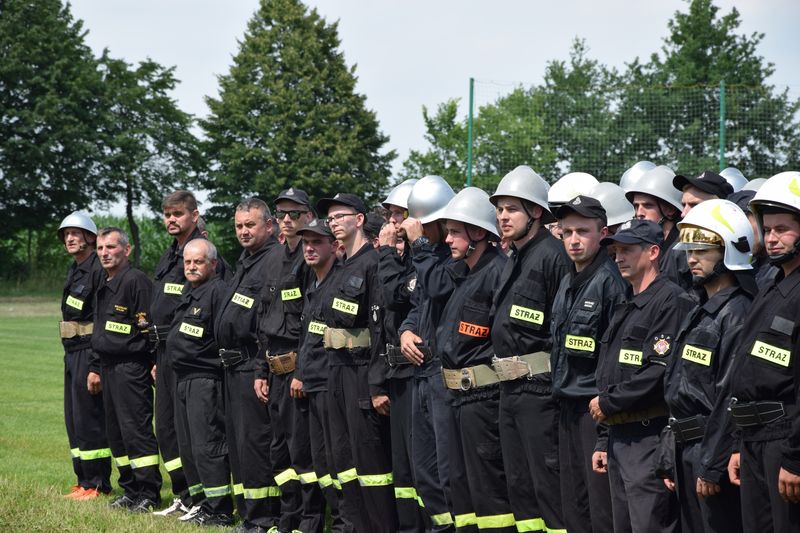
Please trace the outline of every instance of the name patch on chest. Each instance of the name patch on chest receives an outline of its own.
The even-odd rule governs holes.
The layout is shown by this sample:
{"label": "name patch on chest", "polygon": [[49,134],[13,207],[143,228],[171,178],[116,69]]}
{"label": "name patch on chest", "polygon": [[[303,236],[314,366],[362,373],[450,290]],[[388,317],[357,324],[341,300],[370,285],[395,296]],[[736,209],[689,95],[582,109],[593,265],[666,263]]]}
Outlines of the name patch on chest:
{"label": "name patch on chest", "polygon": [[186,323],[181,323],[179,330],[180,332],[190,336],[200,338],[203,336],[204,328],[200,326],[193,325]]}
{"label": "name patch on chest", "polygon": [[751,355],[784,367],[788,367],[791,359],[791,352],[787,350],[756,340],[750,352]]}
{"label": "name patch on chest", "polygon": [[643,352],[639,351],[625,349],[621,349],[619,353],[619,363],[637,366],[642,366]]}
{"label": "name patch on chest", "polygon": [[313,321],[308,324],[308,332],[314,334],[320,335],[324,335],[327,325],[323,323]]}
{"label": "name patch on chest", "polygon": [[358,315],[359,303],[349,302],[338,298],[334,298],[331,306],[333,309],[347,314]]}
{"label": "name patch on chest", "polygon": [[66,304],[69,306],[78,310],[82,310],[84,303],[84,301],[78,299],[70,295],[68,295],[66,300]]}
{"label": "name patch on chest", "polygon": [[703,349],[687,344],[683,348],[681,358],[705,366],[710,366],[713,352],[708,350]]}
{"label": "name patch on chest", "polygon": [[285,289],[281,291],[281,299],[284,301],[293,300],[301,298],[302,296],[300,288]]}
{"label": "name patch on chest", "polygon": [[182,295],[183,285],[176,283],[165,283],[162,291],[166,294],[175,295],[179,296]]}
{"label": "name patch on chest", "polygon": [[132,330],[132,326],[130,324],[126,324],[110,321],[106,321],[105,326],[105,330],[111,332],[122,334],[130,334]]}
{"label": "name patch on chest", "polygon": [[565,347],[569,349],[589,352],[593,352],[595,349],[595,341],[593,338],[580,336],[566,335],[565,342]]}
{"label": "name patch on chest", "polygon": [[544,321],[544,313],[538,310],[515,305],[511,306],[509,317],[540,325],[542,325]]}
{"label": "name patch on chest", "polygon": [[459,333],[469,336],[479,338],[489,338],[490,328],[486,326],[482,326],[461,321],[459,324]]}
{"label": "name patch on chest", "polygon": [[232,302],[237,304],[248,309],[252,308],[254,301],[253,299],[243,295],[239,293],[234,293],[231,299]]}

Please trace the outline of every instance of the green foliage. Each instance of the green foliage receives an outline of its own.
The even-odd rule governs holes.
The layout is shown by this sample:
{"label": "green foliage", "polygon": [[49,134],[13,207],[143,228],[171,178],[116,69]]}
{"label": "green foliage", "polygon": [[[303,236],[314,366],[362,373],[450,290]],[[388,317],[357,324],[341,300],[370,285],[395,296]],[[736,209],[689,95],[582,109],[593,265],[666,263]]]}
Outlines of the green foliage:
{"label": "green foliage", "polygon": [[347,67],[341,52],[336,23],[327,24],[314,9],[309,11],[299,0],[262,0],[251,20],[229,73],[219,77],[220,91],[218,98],[207,97],[210,115],[200,123],[207,137],[205,151],[211,166],[205,186],[212,191],[211,199],[222,206],[216,212],[216,216],[229,216],[231,207],[242,197],[255,194],[269,202],[283,189],[290,185],[304,189],[314,198],[344,191],[360,194],[368,201],[375,201],[386,187],[390,163],[395,156],[394,152],[380,153],[388,139],[379,129],[375,114],[365,107],[365,97],[355,92],[355,69]]}

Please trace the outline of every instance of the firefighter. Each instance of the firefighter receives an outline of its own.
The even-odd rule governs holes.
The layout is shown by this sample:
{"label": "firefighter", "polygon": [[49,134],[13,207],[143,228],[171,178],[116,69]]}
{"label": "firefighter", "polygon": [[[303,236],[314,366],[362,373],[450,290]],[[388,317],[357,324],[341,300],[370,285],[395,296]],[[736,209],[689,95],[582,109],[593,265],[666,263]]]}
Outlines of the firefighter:
{"label": "firefighter", "polygon": [[368,372],[372,351],[377,348],[377,338],[373,344],[374,330],[369,327],[376,322],[371,316],[378,287],[377,274],[378,253],[363,233],[367,210],[362,200],[353,194],[339,193],[333,197],[322,199],[317,203],[318,213],[325,213],[332,232],[344,247],[344,255],[337,271],[333,290],[324,309],[325,324],[324,342],[329,362],[328,388],[330,433],[334,436],[332,447],[335,472],[343,493],[341,511],[345,518],[353,523],[357,531],[394,532],[397,526],[391,470],[390,431],[385,409],[389,398],[383,393],[372,395],[369,387]]}
{"label": "firefighter", "polygon": [[800,378],[796,359],[800,351],[797,312],[800,298],[800,172],[783,172],[770,178],[758,191],[750,203],[750,208],[756,217],[760,234],[771,263],[779,268],[774,278],[760,289],[748,314],[739,348],[735,357],[731,390],[731,414],[740,432],[739,453],[732,455],[728,468],[731,481],[740,485],[744,531],[800,531],[800,426],[796,402],[800,396]]}
{"label": "firefighter", "polygon": [[550,368],[550,354],[552,339],[549,328],[553,303],[560,281],[569,272],[569,260],[561,242],[553,237],[542,225],[554,221],[545,198],[545,181],[528,166],[519,166],[504,176],[490,200],[496,208],[497,223],[503,236],[511,241],[512,251],[510,263],[500,278],[494,297],[491,339],[495,357],[493,366],[500,379],[500,393],[499,432],[510,500],[517,527],[541,529],[563,529],[558,460],[558,402],[553,398]]}
{"label": "firefighter", "polygon": [[748,206],[750,202],[756,194],[755,190],[743,189],[728,196],[728,200],[734,203],[745,213],[753,231],[752,262],[753,271],[757,285],[760,288],[770,283],[773,278],[778,272],[779,268],[771,264],[762,241],[758,228],[758,224],[755,216],[750,210]]}
{"label": "firefighter", "polygon": [[608,471],[611,493],[614,530],[618,532],[678,531],[678,515],[674,496],[656,476],[654,455],[659,446],[659,434],[667,423],[667,410],[663,398],[663,377],[681,318],[693,307],[692,301],[679,286],[659,273],[658,264],[664,229],[653,221],[636,219],[623,224],[615,236],[604,238],[600,244],[613,246],[617,266],[622,276],[630,285],[632,297],[615,308],[611,323],[604,334],[596,376],[599,395],[590,400],[589,411],[595,421],[608,426],[607,444],[599,437],[597,450],[593,455],[593,468],[599,472]]}
{"label": "firefighter", "polygon": [[152,512],[160,503],[161,478],[157,443],[153,430],[153,381],[151,373],[154,362],[146,329],[149,324],[148,311],[152,296],[152,284],[144,273],[131,267],[127,259],[131,249],[126,232],[120,229],[111,227],[100,230],[97,237],[97,254],[105,271],[105,278],[96,293],[92,343],[92,348],[99,355],[101,366],[101,379],[108,441],[119,472],[119,484],[125,492],[111,503],[109,507],[143,513]]}
{"label": "firefighter", "polygon": [[554,397],[559,401],[558,441],[561,493],[566,530],[575,533],[612,532],[609,484],[608,477],[592,471],[592,459],[597,437],[597,428],[588,410],[589,401],[598,394],[595,376],[600,350],[600,340],[610,324],[615,306],[624,299],[626,285],[613,261],[599,242],[608,234],[606,212],[597,199],[579,196],[556,211],[563,233],[564,246],[574,266],[561,282],[553,303],[551,329],[553,344],[550,358]]}
{"label": "firefighter", "polygon": [[467,187],[458,193],[448,204],[442,216],[446,221],[447,234],[446,241],[456,262],[453,272],[456,287],[446,304],[437,330],[436,345],[441,357],[443,378],[450,394],[449,451],[450,480],[455,527],[457,531],[473,531],[490,528],[499,532],[516,532],[514,516],[508,498],[498,422],[500,402],[500,380],[492,367],[491,308],[507,259],[491,242],[499,239],[493,207],[486,192],[474,187]]}
{"label": "firefighter", "polygon": [[95,251],[97,227],[91,218],[81,212],[75,212],[66,217],[59,226],[58,235],[65,249],[74,259],[69,269],[63,291],[61,304],[62,320],[59,324],[60,335],[65,352],[64,361],[64,409],[66,426],[76,483],[66,497],[78,500],[89,500],[110,492],[111,454],[106,435],[104,411],[103,407],[100,363],[97,354],[90,348],[93,326],[95,293],[106,276]]}
{"label": "firefighter", "polygon": [[736,205],[726,200],[712,199],[695,206],[679,224],[680,235],[675,250],[685,251],[695,286],[703,291],[701,302],[683,322],[675,340],[675,352],[667,368],[664,382],[665,398],[670,412],[669,429],[662,438],[667,450],[674,448],[674,472],[666,481],[667,487],[677,492],[682,527],[690,531],[723,532],[742,531],[738,487],[731,485],[727,478],[727,464],[734,443],[730,421],[727,413],[733,357],[743,332],[742,328],[757,289],[751,264],[753,235],[748,219]]}

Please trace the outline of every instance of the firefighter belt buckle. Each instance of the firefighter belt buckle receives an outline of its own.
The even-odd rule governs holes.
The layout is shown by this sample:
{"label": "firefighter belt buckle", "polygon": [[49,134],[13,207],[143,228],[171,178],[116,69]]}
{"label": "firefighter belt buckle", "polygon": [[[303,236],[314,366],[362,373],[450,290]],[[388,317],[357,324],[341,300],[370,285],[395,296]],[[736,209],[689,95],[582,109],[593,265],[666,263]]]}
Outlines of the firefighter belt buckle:
{"label": "firefighter belt buckle", "polygon": [[462,391],[466,391],[472,388],[473,382],[468,368],[461,369],[461,374],[460,387]]}

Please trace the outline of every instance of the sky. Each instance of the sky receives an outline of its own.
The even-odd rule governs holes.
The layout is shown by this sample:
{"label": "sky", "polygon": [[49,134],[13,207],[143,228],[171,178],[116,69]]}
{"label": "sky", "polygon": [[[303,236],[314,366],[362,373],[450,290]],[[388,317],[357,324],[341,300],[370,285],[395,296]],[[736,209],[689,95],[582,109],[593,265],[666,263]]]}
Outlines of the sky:
{"label": "sky", "polygon": [[[467,102],[469,78],[474,77],[482,98],[488,98],[493,91],[519,83],[540,83],[548,60],[567,59],[571,43],[577,36],[586,40],[591,58],[620,69],[637,56],[644,60],[659,49],[668,33],[667,22],[677,10],[686,11],[687,3],[679,0],[563,0],[556,2],[537,0],[392,0],[321,0],[305,2],[330,22],[338,21],[341,47],[348,65],[356,64],[357,90],[367,97],[367,106],[376,112],[382,131],[391,137],[387,148],[398,151],[393,170],[399,170],[410,149],[425,149],[422,105],[432,109],[449,98],[458,97]],[[181,82],[173,94],[182,109],[200,118],[208,113],[203,97],[218,94],[217,76],[227,73],[249,20],[259,3],[254,0],[72,0],[72,15],[83,20],[88,33],[85,41],[98,54],[107,47],[113,56],[134,63],[149,57],[163,65],[176,67],[176,76]],[[795,0],[715,0],[723,15],[735,5],[741,15],[741,33],[766,33],[758,52],[776,67],[770,82],[778,86],[789,86],[792,94],[800,97],[800,56],[797,52],[796,29],[800,14],[800,3]]]}

